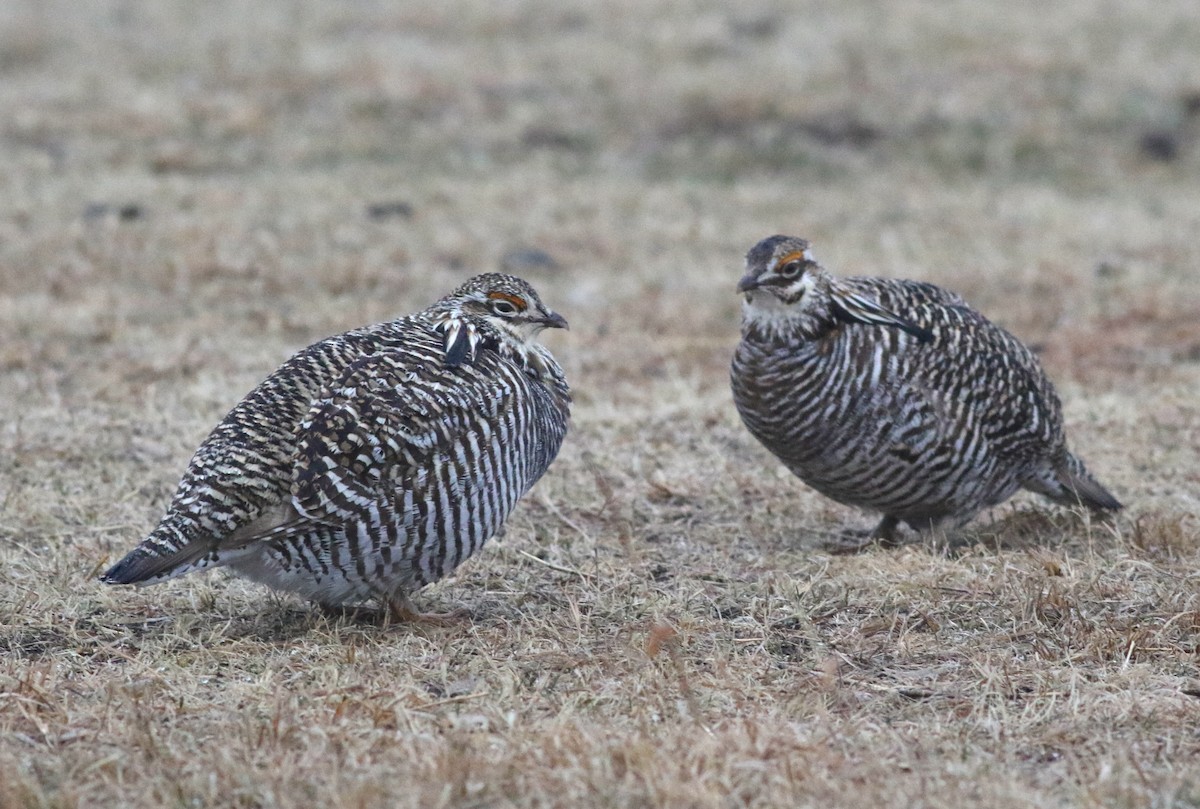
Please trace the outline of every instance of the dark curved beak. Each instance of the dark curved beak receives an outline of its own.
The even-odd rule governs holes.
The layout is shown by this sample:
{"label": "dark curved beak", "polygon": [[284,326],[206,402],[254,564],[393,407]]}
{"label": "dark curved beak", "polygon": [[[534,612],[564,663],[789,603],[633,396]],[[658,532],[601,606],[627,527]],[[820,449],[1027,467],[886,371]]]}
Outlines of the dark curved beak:
{"label": "dark curved beak", "polygon": [[754,290],[760,286],[759,278],[760,272],[756,270],[748,271],[738,282],[737,289],[738,293],[745,293]]}
{"label": "dark curved beak", "polygon": [[569,330],[568,321],[556,312],[551,311],[547,311],[543,317],[538,322],[548,328],[559,328]]}

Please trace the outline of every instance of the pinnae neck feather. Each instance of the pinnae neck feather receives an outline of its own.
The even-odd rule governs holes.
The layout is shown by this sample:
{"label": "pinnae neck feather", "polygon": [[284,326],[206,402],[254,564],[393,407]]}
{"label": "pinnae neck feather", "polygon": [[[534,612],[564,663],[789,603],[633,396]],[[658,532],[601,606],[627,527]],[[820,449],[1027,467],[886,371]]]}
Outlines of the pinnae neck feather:
{"label": "pinnae neck feather", "polygon": [[808,307],[797,304],[787,305],[771,296],[767,296],[767,303],[760,299],[743,304],[742,332],[744,337],[771,341],[803,339],[808,340],[818,339],[827,332],[832,324],[820,317]]}

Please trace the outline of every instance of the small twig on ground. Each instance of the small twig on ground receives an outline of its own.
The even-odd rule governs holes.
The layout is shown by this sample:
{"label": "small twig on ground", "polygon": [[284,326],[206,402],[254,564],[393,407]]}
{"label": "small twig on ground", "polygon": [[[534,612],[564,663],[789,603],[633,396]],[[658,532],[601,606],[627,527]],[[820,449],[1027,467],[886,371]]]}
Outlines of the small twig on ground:
{"label": "small twig on ground", "polygon": [[587,581],[591,580],[592,576],[576,569],[560,565],[547,561],[525,551],[520,549],[515,549],[518,553],[535,562],[556,571],[577,576],[582,580]]}
{"label": "small twig on ground", "polygon": [[561,512],[547,497],[543,496],[538,499],[540,504],[567,526],[576,532],[586,541],[591,542],[591,537],[584,528]]}

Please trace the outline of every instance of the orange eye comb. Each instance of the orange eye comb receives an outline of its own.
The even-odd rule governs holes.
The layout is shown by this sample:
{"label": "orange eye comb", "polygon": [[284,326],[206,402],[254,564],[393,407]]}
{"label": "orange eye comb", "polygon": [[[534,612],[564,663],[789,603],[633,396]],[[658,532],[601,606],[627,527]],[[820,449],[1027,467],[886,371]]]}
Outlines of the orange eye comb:
{"label": "orange eye comb", "polygon": [[527,303],[521,297],[502,292],[495,291],[489,292],[487,297],[494,300],[499,299],[505,300],[514,305],[519,311],[523,311],[527,309]]}

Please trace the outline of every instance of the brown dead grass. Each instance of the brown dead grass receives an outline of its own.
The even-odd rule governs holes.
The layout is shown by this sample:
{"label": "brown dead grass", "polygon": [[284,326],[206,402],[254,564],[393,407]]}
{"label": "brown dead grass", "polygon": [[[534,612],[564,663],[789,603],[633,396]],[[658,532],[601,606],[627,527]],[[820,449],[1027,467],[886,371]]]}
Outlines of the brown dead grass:
{"label": "brown dead grass", "polygon": [[[366,5],[6,4],[0,12],[0,133],[7,161],[0,192],[0,806],[1058,806],[1194,806],[1200,804],[1200,595],[1200,365],[1197,353],[1200,33],[1190,1],[1097,8],[1081,0],[1031,8],[908,1],[830,5],[533,2],[396,9]],[[418,599],[433,609],[466,606],[473,619],[446,630],[331,620],[296,602],[215,574],[143,590],[102,589],[94,576],[153,525],[192,449],[227,407],[291,352],[318,337],[421,307],[467,275],[516,259],[573,328],[550,338],[577,391],[573,429],[559,461],[513,517],[507,536]],[[844,557],[826,545],[869,519],[820,498],[779,469],[736,422],[725,381],[738,318],[732,287],[745,248],[774,231],[806,234],[836,271],[914,276],[950,285],[1038,348],[1063,397],[1074,445],[1130,509],[1111,523],[1017,499],[953,537]]]}

